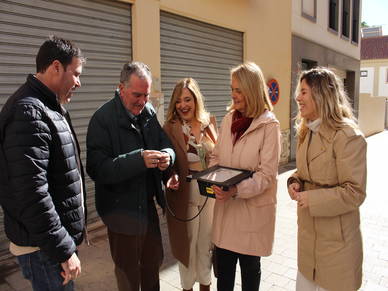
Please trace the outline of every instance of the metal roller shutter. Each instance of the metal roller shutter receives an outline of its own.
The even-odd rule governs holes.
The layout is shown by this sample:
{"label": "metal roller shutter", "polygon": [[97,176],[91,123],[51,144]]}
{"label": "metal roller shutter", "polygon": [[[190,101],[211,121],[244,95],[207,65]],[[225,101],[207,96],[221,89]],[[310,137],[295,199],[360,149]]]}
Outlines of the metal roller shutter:
{"label": "metal roller shutter", "polygon": [[[131,42],[131,10],[129,4],[105,1],[65,0],[0,0],[0,96],[0,110],[8,97],[25,81],[27,73],[35,73],[35,57],[39,47],[48,36],[54,34],[64,38],[73,40],[83,51],[88,60],[81,78],[82,87],[78,89],[67,107],[70,113],[82,149],[81,158],[86,165],[86,135],[89,119],[98,107],[113,96],[113,92],[119,81],[120,70],[124,62],[131,60],[132,47]],[[98,219],[94,204],[94,183],[87,177],[87,184],[88,224],[92,223]],[[3,230],[3,215],[0,211],[0,261],[8,256],[8,243]]]}
{"label": "metal roller shutter", "polygon": [[204,95],[206,107],[209,112],[217,117],[219,123],[226,112],[226,108],[230,101],[230,76],[229,72],[230,68],[243,62],[243,33],[198,21],[184,17],[165,12],[161,12],[161,22],[160,26],[161,42],[161,81],[166,113],[173,88],[178,80],[185,77],[191,77],[197,80],[200,86],[202,94]]}

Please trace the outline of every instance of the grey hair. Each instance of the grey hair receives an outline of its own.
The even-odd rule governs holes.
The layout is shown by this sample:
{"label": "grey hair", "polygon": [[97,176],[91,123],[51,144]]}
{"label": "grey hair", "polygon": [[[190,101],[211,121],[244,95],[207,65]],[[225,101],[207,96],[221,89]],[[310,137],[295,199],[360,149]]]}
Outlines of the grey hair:
{"label": "grey hair", "polygon": [[129,80],[132,74],[134,74],[141,79],[146,79],[150,81],[152,80],[152,76],[149,67],[145,64],[141,62],[132,62],[124,64],[124,65],[121,71],[120,76],[120,82],[123,83],[127,83]]}

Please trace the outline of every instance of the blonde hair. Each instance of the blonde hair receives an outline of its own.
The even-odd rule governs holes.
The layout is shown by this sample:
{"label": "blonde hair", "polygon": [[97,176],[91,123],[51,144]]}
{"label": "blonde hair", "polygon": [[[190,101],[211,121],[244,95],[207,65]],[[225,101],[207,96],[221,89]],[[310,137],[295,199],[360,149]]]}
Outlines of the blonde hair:
{"label": "blonde hair", "polygon": [[178,98],[181,97],[183,89],[186,88],[190,91],[194,98],[195,104],[195,113],[194,117],[203,124],[209,124],[209,113],[205,109],[204,104],[204,100],[203,96],[200,91],[198,83],[192,78],[185,78],[177,82],[173,91],[170,101],[167,114],[166,122],[179,118],[179,116],[176,110],[176,103]]}
{"label": "blonde hair", "polygon": [[[241,92],[245,97],[246,108],[244,113],[245,117],[255,118],[261,115],[266,109],[272,112],[273,107],[270,101],[267,86],[265,82],[264,76],[259,66],[252,62],[247,62],[231,69],[231,79],[235,79],[239,84]],[[229,111],[234,110],[234,105],[232,100],[232,104],[226,109]]]}
{"label": "blonde hair", "polygon": [[[326,68],[318,67],[310,70],[301,72],[301,73],[298,79],[298,84],[295,93],[295,98],[297,97],[300,91],[301,82],[304,80],[311,89],[311,96],[316,106],[318,115],[321,120],[321,124],[335,130],[342,128],[345,126],[350,126],[354,128],[358,128],[347,94],[346,94],[342,80],[332,71]],[[296,129],[299,140],[301,143],[303,141],[308,131],[305,118],[302,117],[299,110],[296,120]]]}

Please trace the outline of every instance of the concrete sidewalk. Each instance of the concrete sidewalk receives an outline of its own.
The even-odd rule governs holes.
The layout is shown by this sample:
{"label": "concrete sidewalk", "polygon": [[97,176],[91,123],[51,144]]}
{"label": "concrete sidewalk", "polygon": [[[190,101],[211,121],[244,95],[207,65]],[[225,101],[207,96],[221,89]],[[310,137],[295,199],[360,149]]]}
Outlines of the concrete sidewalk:
{"label": "concrete sidewalk", "polygon": [[[364,260],[363,269],[364,273],[362,291],[377,291],[388,290],[388,131],[381,133],[368,138],[368,181],[367,198],[361,208],[362,229],[364,242]],[[296,218],[296,207],[295,202],[290,200],[286,188],[286,180],[293,170],[288,170],[279,175],[277,217],[274,249],[273,254],[269,257],[262,258],[262,280],[260,290],[282,291],[287,290],[295,290],[295,281],[297,269],[296,254],[296,235],[297,231]],[[91,246],[82,245],[80,249],[80,256],[82,263],[82,274],[76,281],[76,290],[85,290],[106,291],[117,290],[105,228],[100,228],[92,232]],[[162,229],[165,251],[165,258],[161,273],[161,291],[167,291],[181,290],[178,268],[169,248],[166,225],[163,219]],[[11,267],[17,266],[15,262],[11,261],[7,272],[0,272],[0,291],[17,291],[32,290],[28,282],[24,280],[19,270]],[[240,272],[237,270],[235,291],[241,290]],[[213,278],[212,290],[216,290],[216,279]],[[196,286],[194,290],[198,290]]]}

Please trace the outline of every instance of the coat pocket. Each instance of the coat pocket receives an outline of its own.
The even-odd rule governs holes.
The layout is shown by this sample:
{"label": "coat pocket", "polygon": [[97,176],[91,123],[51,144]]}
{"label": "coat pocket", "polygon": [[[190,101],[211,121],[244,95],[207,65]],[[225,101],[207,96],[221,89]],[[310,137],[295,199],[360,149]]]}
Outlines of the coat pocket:
{"label": "coat pocket", "polygon": [[246,200],[247,205],[253,207],[260,207],[269,205],[274,204],[276,204],[276,196],[270,195],[266,194],[258,195],[258,196],[247,199]]}
{"label": "coat pocket", "polygon": [[244,210],[239,213],[238,215],[241,222],[240,226],[236,224],[236,227],[241,228],[241,230],[245,232],[256,233],[260,233],[264,234],[267,231],[274,228],[275,218],[275,203],[269,203],[265,205],[251,207],[245,200],[244,203]]}
{"label": "coat pocket", "polygon": [[343,242],[344,240],[341,221],[340,216],[337,216],[333,217],[322,217],[316,218],[315,222],[315,226],[318,240],[327,241],[334,241]]}

